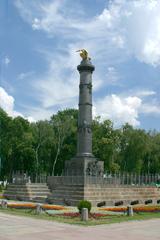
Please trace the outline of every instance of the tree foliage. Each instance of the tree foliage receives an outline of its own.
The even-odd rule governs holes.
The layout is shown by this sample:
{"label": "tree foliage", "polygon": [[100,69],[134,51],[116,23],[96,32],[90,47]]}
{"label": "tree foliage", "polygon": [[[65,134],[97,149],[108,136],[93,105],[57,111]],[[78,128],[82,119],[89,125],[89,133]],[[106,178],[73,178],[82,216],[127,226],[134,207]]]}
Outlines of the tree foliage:
{"label": "tree foliage", "polygon": [[[30,123],[21,117],[11,118],[0,108],[0,172],[1,178],[10,178],[13,172],[18,170],[37,175],[44,174],[53,175],[62,174],[64,167],[64,162],[70,159],[76,155],[77,141],[77,127],[78,111],[74,109],[67,109],[54,114],[49,121],[39,121],[35,123]],[[92,128],[93,130],[93,152],[97,159],[104,161],[105,171],[119,172],[152,173],[160,173],[160,133],[153,131],[146,131],[142,129],[135,129],[127,123],[119,129],[115,129],[112,122],[109,120],[101,121],[100,117],[93,120]]]}

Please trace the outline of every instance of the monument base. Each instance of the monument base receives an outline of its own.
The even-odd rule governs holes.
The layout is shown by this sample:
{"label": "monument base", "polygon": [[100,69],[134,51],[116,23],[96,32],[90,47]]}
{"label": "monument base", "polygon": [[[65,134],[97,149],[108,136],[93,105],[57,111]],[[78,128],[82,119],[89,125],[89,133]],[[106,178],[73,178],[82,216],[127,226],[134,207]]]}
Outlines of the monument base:
{"label": "monument base", "polygon": [[65,168],[64,175],[67,176],[103,176],[104,168],[104,162],[102,161],[98,161],[93,155],[90,155],[86,156],[77,156],[74,158],[70,160],[65,162]]}
{"label": "monument base", "polygon": [[118,185],[112,185],[105,183],[103,178],[99,177],[88,177],[80,176],[82,177],[74,176],[62,176],[58,177],[54,176],[50,176],[48,179],[48,184],[52,192],[49,198],[50,203],[57,204],[75,206],[79,203],[80,200],[87,200],[91,202],[93,206],[97,206],[98,203],[105,202],[105,206],[114,206],[117,202],[122,201],[123,205],[127,205],[134,201],[138,201],[141,204],[145,204],[145,201],[151,199],[153,204],[157,204],[157,202],[160,198],[160,189],[156,187],[152,186],[140,186]]}

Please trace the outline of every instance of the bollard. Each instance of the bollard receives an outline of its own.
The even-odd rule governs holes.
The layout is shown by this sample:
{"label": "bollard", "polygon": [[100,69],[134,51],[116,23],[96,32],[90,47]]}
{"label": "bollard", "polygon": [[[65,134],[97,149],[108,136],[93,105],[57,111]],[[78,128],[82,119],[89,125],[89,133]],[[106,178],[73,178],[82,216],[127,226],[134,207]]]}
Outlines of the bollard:
{"label": "bollard", "polygon": [[128,207],[127,205],[127,216],[133,216],[133,207],[129,205]]}
{"label": "bollard", "polygon": [[81,220],[84,221],[88,221],[88,208],[82,208],[81,215]]}
{"label": "bollard", "polygon": [[2,200],[1,203],[1,207],[4,209],[8,208],[7,207],[7,201],[6,200]]}
{"label": "bollard", "polygon": [[42,209],[41,204],[37,204],[36,207],[36,213],[38,214],[42,213]]}

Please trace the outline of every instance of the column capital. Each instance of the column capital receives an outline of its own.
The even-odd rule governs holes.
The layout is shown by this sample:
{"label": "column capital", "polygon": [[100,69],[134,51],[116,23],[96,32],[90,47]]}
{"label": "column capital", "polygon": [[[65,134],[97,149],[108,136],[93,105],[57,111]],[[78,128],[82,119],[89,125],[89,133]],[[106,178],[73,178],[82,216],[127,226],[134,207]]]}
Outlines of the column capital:
{"label": "column capital", "polygon": [[93,66],[90,60],[86,59],[87,60],[82,60],[80,64],[80,65],[77,66],[77,69],[80,73],[84,71],[88,71],[92,73],[95,69],[95,68],[94,64]]}

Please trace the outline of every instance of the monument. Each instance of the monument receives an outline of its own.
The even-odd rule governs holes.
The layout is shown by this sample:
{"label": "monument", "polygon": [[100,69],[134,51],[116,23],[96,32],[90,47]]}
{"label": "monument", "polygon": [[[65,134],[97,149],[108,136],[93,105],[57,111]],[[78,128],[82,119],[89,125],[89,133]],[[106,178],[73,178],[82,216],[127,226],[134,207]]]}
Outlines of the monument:
{"label": "monument", "polygon": [[79,94],[79,108],[78,117],[77,140],[77,153],[75,157],[65,162],[64,174],[61,176],[52,176],[48,177],[48,184],[52,192],[49,198],[50,203],[76,206],[80,200],[89,200],[93,206],[105,204],[110,206],[121,202],[124,204],[129,204],[137,199],[139,203],[143,203],[147,199],[152,199],[155,203],[160,197],[160,191],[156,187],[137,184],[133,185],[124,182],[124,176],[117,178],[104,177],[103,170],[104,172],[104,167],[103,162],[96,159],[92,152],[92,74],[95,68],[88,56],[88,52],[84,49],[78,50],[82,59],[81,63],[76,67],[80,75]]}
{"label": "monument", "polygon": [[8,185],[7,189],[4,194],[5,197],[9,199],[36,201],[40,202],[47,201],[50,203],[76,206],[80,200],[89,200],[93,206],[111,205],[128,204],[132,204],[136,202],[148,204],[152,202],[158,204],[160,200],[160,188],[156,186],[153,186],[152,177],[149,182],[142,176],[138,176],[138,178],[132,175],[132,179],[128,178],[128,174],[125,176],[111,177],[113,176],[104,177],[103,173],[104,169],[103,162],[96,159],[92,152],[92,74],[95,69],[91,62],[91,60],[88,56],[88,52],[84,49],[78,50],[82,59],[81,63],[77,68],[80,74],[79,95],[79,110],[78,117],[77,140],[77,153],[75,157],[70,160],[66,161],[65,165],[64,174],[61,176],[49,176],[47,179],[47,184],[33,183],[26,182],[26,176],[19,181],[19,176],[17,176],[17,180],[13,183]]}
{"label": "monument", "polygon": [[79,104],[78,121],[77,144],[77,154],[72,160],[66,161],[65,166],[65,175],[82,176],[86,175],[93,176],[103,176],[103,162],[97,160],[94,156],[92,152],[92,74],[95,69],[94,65],[92,65],[91,60],[88,56],[88,52],[84,49],[78,50],[82,59],[81,63],[77,66],[77,70],[78,70],[80,75],[79,94]]}

